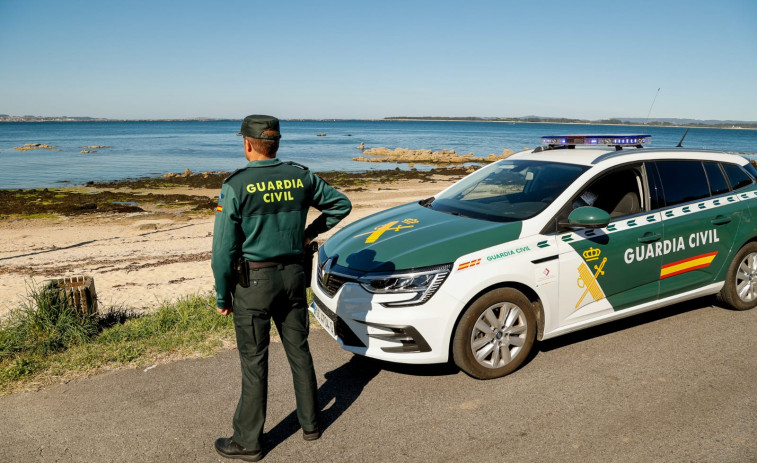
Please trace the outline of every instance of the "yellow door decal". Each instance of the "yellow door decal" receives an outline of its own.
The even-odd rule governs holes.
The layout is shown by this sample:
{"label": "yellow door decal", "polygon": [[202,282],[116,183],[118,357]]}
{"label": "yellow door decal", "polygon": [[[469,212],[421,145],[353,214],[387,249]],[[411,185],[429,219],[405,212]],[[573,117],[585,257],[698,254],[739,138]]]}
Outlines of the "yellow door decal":
{"label": "yellow door decal", "polygon": [[583,262],[579,265],[578,270],[580,276],[577,281],[578,288],[586,288],[582,295],[576,304],[575,308],[578,309],[584,299],[588,293],[591,293],[592,298],[596,301],[604,298],[604,294],[597,281],[599,276],[604,274],[603,269],[608,259],[605,256],[599,266],[595,265],[594,266],[596,273],[592,274],[586,263]]}

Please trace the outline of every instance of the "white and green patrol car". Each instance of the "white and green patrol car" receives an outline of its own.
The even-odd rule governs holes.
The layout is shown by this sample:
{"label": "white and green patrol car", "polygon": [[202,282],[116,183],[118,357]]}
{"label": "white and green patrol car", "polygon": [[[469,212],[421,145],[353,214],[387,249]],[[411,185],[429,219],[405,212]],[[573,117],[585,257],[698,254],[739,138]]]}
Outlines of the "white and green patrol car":
{"label": "white and green patrol car", "polygon": [[648,135],[543,137],[543,147],[516,154],[478,170],[432,198],[396,207],[358,221],[340,230],[320,248],[314,271],[312,312],[328,332],[348,351],[387,361],[418,364],[453,361],[463,370],[476,378],[494,378],[513,372],[524,360],[535,342],[700,296],[718,294],[725,304],[740,311],[757,306],[757,171],[745,158],[721,152],[677,148],[651,149],[642,147],[652,138]]}

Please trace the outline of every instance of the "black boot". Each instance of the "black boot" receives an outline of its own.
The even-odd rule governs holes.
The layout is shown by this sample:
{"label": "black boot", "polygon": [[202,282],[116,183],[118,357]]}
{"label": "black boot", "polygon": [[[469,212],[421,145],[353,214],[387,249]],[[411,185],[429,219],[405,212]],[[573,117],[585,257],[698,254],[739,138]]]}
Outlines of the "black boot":
{"label": "black boot", "polygon": [[220,438],[215,441],[215,448],[220,455],[227,458],[236,459],[253,462],[261,460],[263,457],[263,450],[250,450],[243,447],[231,438]]}
{"label": "black boot", "polygon": [[319,428],[314,429],[316,430],[310,431],[305,431],[303,428],[303,439],[307,441],[311,441],[319,439],[321,437],[321,433]]}

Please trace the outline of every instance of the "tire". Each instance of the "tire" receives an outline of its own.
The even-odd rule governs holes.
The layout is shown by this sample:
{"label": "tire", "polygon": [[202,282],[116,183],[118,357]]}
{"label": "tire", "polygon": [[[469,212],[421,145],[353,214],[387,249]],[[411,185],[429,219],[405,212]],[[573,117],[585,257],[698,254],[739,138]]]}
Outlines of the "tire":
{"label": "tire", "polygon": [[724,286],[718,295],[719,300],[735,310],[747,310],[752,309],[757,306],[757,242],[750,242],[741,248],[736,254],[728,269]]}
{"label": "tire", "polygon": [[537,328],[533,305],[524,294],[514,288],[500,288],[488,292],[481,296],[465,311],[456,328],[452,344],[452,352],[454,361],[457,366],[471,376],[480,379],[491,379],[505,376],[519,367],[527,357],[534,343]]}

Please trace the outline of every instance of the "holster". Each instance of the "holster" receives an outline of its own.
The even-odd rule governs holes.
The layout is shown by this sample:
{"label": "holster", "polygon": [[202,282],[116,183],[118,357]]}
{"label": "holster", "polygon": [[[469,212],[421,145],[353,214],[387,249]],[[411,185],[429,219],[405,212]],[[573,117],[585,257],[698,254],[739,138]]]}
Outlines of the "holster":
{"label": "holster", "polygon": [[239,287],[248,288],[250,284],[248,262],[242,255],[234,261],[234,271],[237,275]]}
{"label": "holster", "polygon": [[305,285],[306,289],[311,287],[312,274],[313,262],[314,257],[318,250],[318,242],[313,241],[305,246],[303,256],[303,261],[302,263],[305,275],[306,280]]}

